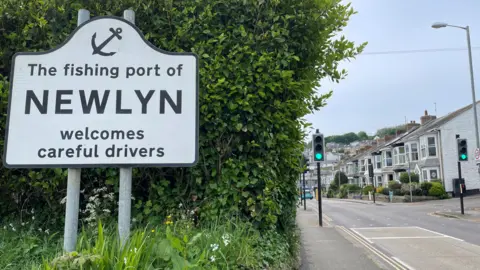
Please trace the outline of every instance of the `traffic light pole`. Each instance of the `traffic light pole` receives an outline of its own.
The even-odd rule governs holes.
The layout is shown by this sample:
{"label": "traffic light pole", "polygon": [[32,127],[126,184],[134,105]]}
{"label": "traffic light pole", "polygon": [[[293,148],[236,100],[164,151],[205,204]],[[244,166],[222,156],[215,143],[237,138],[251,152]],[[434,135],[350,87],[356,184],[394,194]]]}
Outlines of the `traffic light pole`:
{"label": "traffic light pole", "polygon": [[319,226],[323,227],[322,218],[322,198],[321,193],[322,195],[321,188],[321,181],[320,166],[320,162],[317,162],[317,178],[318,182],[317,183],[318,201],[318,205],[319,221]]}
{"label": "traffic light pole", "polygon": [[[299,184],[301,188],[302,185],[302,174],[299,174]],[[303,201],[302,197],[300,201],[301,205],[303,205]],[[300,196],[301,198],[302,191],[301,189],[300,191],[299,194],[300,192]]]}
{"label": "traffic light pole", "polygon": [[304,210],[306,210],[306,199],[305,184],[306,184],[305,181],[305,172],[302,173],[303,177],[303,188],[302,186],[303,192],[303,198]]}
{"label": "traffic light pole", "polygon": [[462,179],[461,168],[461,163],[459,160],[457,163],[458,168],[458,172],[460,185],[460,200],[461,214],[464,215],[464,208],[463,189]]}
{"label": "traffic light pole", "polygon": [[376,190],[375,184],[374,180],[374,177],[371,177],[372,184],[373,188],[373,201],[375,205],[376,202],[375,196]]}

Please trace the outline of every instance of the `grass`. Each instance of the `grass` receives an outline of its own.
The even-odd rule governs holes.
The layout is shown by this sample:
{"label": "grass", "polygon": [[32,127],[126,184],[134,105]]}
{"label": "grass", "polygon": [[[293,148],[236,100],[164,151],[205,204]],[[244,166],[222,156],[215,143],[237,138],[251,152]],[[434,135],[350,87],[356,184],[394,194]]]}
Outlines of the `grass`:
{"label": "grass", "polygon": [[296,257],[298,250],[298,239],[295,233],[288,235],[279,233],[275,231],[260,232],[256,230],[248,223],[227,221],[208,225],[201,228],[195,228],[191,222],[179,222],[169,225],[148,226],[144,228],[133,230],[128,242],[122,247],[117,236],[116,226],[103,226],[100,222],[97,227],[82,231],[79,236],[77,244],[77,252],[62,254],[62,240],[60,235],[47,235],[43,233],[23,232],[19,230],[13,231],[10,225],[0,231],[0,269],[30,270],[35,269],[49,270],[56,269],[113,269],[252,269],[292,269],[296,262]]}

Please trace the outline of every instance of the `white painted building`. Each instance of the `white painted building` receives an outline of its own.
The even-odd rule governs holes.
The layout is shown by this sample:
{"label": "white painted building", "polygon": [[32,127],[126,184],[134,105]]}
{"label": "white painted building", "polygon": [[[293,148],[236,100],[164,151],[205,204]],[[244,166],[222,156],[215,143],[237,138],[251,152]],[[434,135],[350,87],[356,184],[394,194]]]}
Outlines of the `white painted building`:
{"label": "white painted building", "polygon": [[[462,176],[465,180],[466,189],[473,192],[480,191],[480,175],[474,158],[474,154],[476,147],[476,140],[472,105],[469,105],[446,116],[439,119],[440,123],[432,128],[431,132],[436,134],[437,142],[437,147],[439,148],[440,166],[439,174],[443,176],[445,187],[447,192],[453,192],[452,179],[458,178],[457,159],[457,147],[456,134],[460,135],[460,138],[467,139],[468,151],[468,161],[461,162]],[[477,114],[480,110],[480,102],[477,102]]]}

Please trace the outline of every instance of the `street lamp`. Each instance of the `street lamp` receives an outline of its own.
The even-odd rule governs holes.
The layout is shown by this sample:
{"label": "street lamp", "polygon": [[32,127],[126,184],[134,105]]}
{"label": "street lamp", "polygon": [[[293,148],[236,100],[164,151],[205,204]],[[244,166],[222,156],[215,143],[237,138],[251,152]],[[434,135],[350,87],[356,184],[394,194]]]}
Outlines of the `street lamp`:
{"label": "street lamp", "polygon": [[439,29],[437,28],[451,27],[458,28],[462,29],[466,31],[467,38],[468,52],[469,59],[470,75],[471,84],[472,100],[475,126],[476,142],[476,147],[480,149],[480,143],[479,132],[477,114],[476,101],[475,92],[474,81],[473,68],[472,55],[471,48],[470,33],[469,26],[461,27],[463,26],[450,25],[446,23],[439,22],[435,22],[437,23],[432,24],[432,28]]}

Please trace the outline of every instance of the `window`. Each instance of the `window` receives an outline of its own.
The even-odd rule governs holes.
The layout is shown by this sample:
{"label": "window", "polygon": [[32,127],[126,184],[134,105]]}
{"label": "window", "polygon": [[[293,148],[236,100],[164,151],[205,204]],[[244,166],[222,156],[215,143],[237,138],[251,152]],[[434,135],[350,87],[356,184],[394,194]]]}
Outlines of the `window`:
{"label": "window", "polygon": [[376,163],[375,167],[376,166],[375,168],[377,169],[381,169],[381,161],[382,163],[381,159],[381,155],[376,155],[375,158],[375,165]]}
{"label": "window", "polygon": [[405,150],[403,146],[401,147],[394,148],[393,153],[393,164],[395,165],[404,164],[405,162]]}
{"label": "window", "polygon": [[436,150],[435,137],[428,137],[428,155],[431,157],[435,157],[436,155]]}
{"label": "window", "polygon": [[393,164],[396,164],[394,165],[398,164],[398,150],[399,149],[395,148],[393,150]]}
{"label": "window", "polygon": [[361,173],[362,172],[366,171],[365,170],[365,164],[364,166],[365,160],[360,160],[360,165],[359,165]]}
{"label": "window", "polygon": [[403,147],[399,147],[399,164],[404,164],[406,163],[405,158],[405,148],[402,146]]}
{"label": "window", "polygon": [[383,156],[384,160],[384,167],[387,167],[392,166],[392,152],[390,151],[385,151]]}
{"label": "window", "polygon": [[423,143],[420,148],[421,148],[421,158],[426,158],[427,156],[426,151],[426,147]]}
{"label": "window", "polygon": [[410,149],[408,144],[406,144],[405,147],[405,153],[406,161],[410,161],[411,160],[410,155]]}
{"label": "window", "polygon": [[382,186],[382,176],[378,176],[376,177],[377,179],[377,184],[376,182],[377,186]]}
{"label": "window", "polygon": [[434,179],[438,179],[438,174],[436,169],[432,170],[430,170],[430,180]]}
{"label": "window", "polygon": [[428,181],[428,177],[427,172],[428,171],[424,170],[422,172],[422,180],[424,181]]}
{"label": "window", "polygon": [[417,161],[418,159],[418,152],[417,143],[412,143],[411,146],[411,160],[413,161]]}

